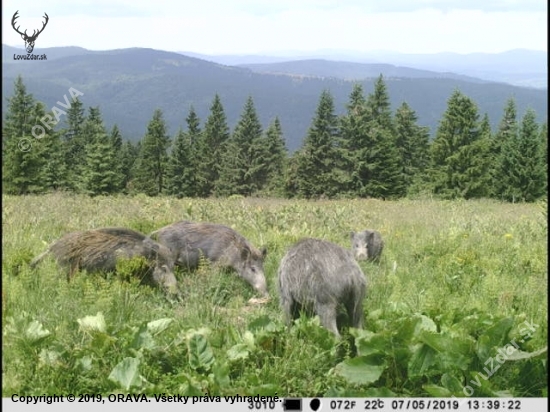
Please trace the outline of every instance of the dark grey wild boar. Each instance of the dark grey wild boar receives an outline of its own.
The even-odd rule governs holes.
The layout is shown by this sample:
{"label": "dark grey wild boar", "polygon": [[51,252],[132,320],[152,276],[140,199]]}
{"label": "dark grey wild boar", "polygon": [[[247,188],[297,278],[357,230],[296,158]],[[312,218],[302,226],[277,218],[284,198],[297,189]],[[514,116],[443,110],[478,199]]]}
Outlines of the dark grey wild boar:
{"label": "dark grey wild boar", "polygon": [[199,264],[201,255],[210,261],[224,267],[232,268],[259,293],[264,296],[268,295],[263,263],[267,252],[265,248],[259,250],[254,247],[241,235],[229,227],[219,224],[199,222],[181,221],[162,228],[150,234],[172,251],[175,260],[175,264],[190,269],[196,268]]}
{"label": "dark grey wild boar", "polygon": [[33,269],[47,254],[51,253],[60,265],[68,268],[67,279],[71,279],[76,271],[85,270],[89,272],[108,271],[115,271],[117,260],[121,258],[131,258],[141,256],[147,260],[148,264],[147,272],[143,282],[162,287],[170,293],[177,293],[177,282],[173,272],[174,261],[169,249],[140,233],[130,229],[113,227],[115,228],[104,228],[68,233],[50,245],[47,250],[35,258],[30,264]]}
{"label": "dark grey wild boar", "polygon": [[286,316],[288,324],[299,315],[300,310],[318,315],[323,326],[339,337],[337,318],[339,308],[343,306],[347,313],[351,326],[362,329],[363,323],[363,301],[366,295],[366,288],[367,282],[364,274],[350,251],[330,242],[318,239],[307,238],[301,240],[291,247],[281,261],[278,273],[281,306]]}
{"label": "dark grey wild boar", "polygon": [[361,232],[351,232],[350,234],[352,246],[352,250],[356,259],[359,261],[365,260],[374,261],[379,261],[382,252],[384,247],[384,243],[381,234],[375,230],[368,229]]}

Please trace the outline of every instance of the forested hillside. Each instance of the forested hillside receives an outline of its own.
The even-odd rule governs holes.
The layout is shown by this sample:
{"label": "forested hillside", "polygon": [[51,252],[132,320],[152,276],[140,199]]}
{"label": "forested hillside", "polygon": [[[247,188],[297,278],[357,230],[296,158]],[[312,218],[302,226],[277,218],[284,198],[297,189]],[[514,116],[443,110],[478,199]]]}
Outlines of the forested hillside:
{"label": "forested hillside", "polygon": [[[229,128],[234,128],[239,120],[241,110],[249,96],[253,98],[260,123],[265,129],[277,116],[280,121],[287,148],[292,152],[301,146],[315,111],[320,93],[326,89],[333,95],[336,115],[345,115],[347,99],[356,83],[339,79],[254,73],[247,69],[221,65],[175,53],[139,48],[105,51],[91,51],[79,48],[63,48],[43,49],[48,57],[48,61],[13,61],[9,53],[18,49],[4,47],[3,76],[3,115],[7,108],[7,97],[14,93],[13,85],[17,75],[22,75],[29,92],[50,110],[72,87],[83,92],[82,101],[86,107],[100,106],[106,126],[111,129],[116,123],[124,138],[137,142],[144,134],[148,121],[155,109],[162,109],[169,134],[175,134],[179,127],[185,127],[185,118],[192,104],[199,118],[204,119],[208,116],[213,95],[218,94],[223,103]],[[419,124],[428,127],[433,138],[450,95],[457,89],[475,101],[481,114],[488,113],[492,129],[496,128],[507,100],[513,96],[520,117],[529,106],[535,110],[538,121],[544,121],[547,113],[547,93],[542,90],[524,88],[498,83],[483,83],[447,78],[426,78],[396,77],[388,67],[382,66],[370,77],[359,82],[367,94],[373,91],[376,77],[383,74],[393,112],[405,101],[416,113]]]}
{"label": "forested hillside", "polygon": [[170,134],[162,109],[154,109],[142,138],[136,143],[125,140],[118,126],[106,129],[101,106],[85,108],[81,100],[82,91],[71,88],[51,113],[29,93],[21,77],[16,79],[14,95],[9,98],[3,129],[3,191],[12,194],[38,193],[55,190],[67,190],[95,195],[122,193],[144,193],[151,196],[166,194],[181,197],[196,197],[241,195],[246,196],[399,198],[425,192],[446,198],[472,198],[491,197],[511,201],[534,201],[545,194],[547,185],[547,122],[539,123],[532,108],[520,117],[514,98],[507,100],[497,131],[492,132],[487,114],[480,113],[475,100],[456,89],[450,96],[432,141],[427,127],[420,125],[414,108],[404,102],[393,112],[385,79],[380,75],[372,93],[366,93],[360,84],[356,84],[348,98],[345,114],[337,115],[333,95],[326,89],[321,92],[315,113],[300,148],[290,155],[286,149],[282,123],[276,116],[266,129],[262,126],[253,97],[248,97],[236,126],[231,128],[228,124],[224,103],[218,94],[214,94],[207,118],[200,118],[192,105],[185,118],[186,127]]}

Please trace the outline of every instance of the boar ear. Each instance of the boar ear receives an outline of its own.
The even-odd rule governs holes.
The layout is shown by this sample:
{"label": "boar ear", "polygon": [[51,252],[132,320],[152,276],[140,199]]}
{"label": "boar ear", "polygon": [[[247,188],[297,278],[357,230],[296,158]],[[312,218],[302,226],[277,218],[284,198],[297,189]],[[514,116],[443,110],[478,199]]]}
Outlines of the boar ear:
{"label": "boar ear", "polygon": [[267,249],[266,247],[262,247],[260,251],[261,253],[262,259],[266,259],[265,258],[267,254]]}
{"label": "boar ear", "polygon": [[251,253],[250,249],[248,247],[244,247],[241,252],[241,259],[244,261],[248,260]]}
{"label": "boar ear", "polygon": [[143,243],[157,252],[159,251],[159,244],[154,241],[149,237],[146,237],[143,241]]}
{"label": "boar ear", "polygon": [[355,235],[355,232],[354,231],[350,231],[352,232],[349,232],[350,236],[350,238],[352,241]]}
{"label": "boar ear", "polygon": [[159,230],[151,232],[148,236],[147,234],[147,239],[153,240],[157,240],[158,238],[158,231]]}

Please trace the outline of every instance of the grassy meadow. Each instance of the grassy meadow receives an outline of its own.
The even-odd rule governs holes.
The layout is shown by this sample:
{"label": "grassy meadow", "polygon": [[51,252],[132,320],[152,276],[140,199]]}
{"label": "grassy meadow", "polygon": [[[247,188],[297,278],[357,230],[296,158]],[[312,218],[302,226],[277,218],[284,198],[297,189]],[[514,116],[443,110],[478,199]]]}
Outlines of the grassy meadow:
{"label": "grassy meadow", "polygon": [[[487,201],[398,200],[337,200],[315,201],[260,199],[189,199],[134,197],[95,197],[55,194],[43,196],[3,196],[2,277],[2,396],[21,395],[127,393],[201,395],[363,396],[547,396],[547,237],[546,204],[512,204]],[[96,275],[77,274],[69,284],[51,257],[32,271],[28,262],[65,232],[117,225],[147,233],[181,219],[224,223],[242,234],[258,247],[266,245],[268,252],[264,266],[271,298],[267,303],[257,303],[252,289],[234,274],[221,272],[204,263],[196,272],[176,271],[184,299],[171,302],[160,290],[139,285],[137,280],[122,280],[114,274]],[[386,243],[380,264],[360,262],[368,281],[364,330],[347,330],[340,342],[320,326],[317,318],[300,317],[288,331],[278,305],[277,268],[287,248],[302,237],[324,238],[348,248],[350,230],[379,229]],[[122,262],[120,272],[129,271],[133,262]]]}

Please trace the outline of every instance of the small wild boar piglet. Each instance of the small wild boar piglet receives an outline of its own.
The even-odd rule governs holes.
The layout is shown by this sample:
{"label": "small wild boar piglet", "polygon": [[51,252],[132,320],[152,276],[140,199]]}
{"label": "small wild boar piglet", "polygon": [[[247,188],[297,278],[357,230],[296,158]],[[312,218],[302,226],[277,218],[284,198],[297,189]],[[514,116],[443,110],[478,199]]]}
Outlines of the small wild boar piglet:
{"label": "small wild boar piglet", "polygon": [[379,261],[382,251],[384,247],[384,243],[381,234],[375,230],[368,229],[361,232],[351,232],[350,234],[352,246],[352,251],[355,257],[359,261],[365,260],[374,261]]}

